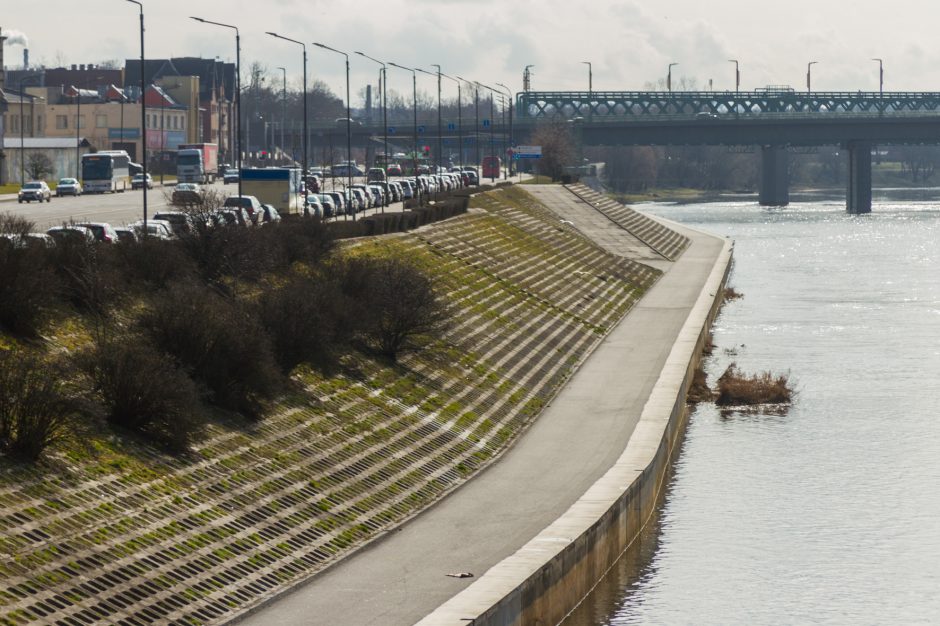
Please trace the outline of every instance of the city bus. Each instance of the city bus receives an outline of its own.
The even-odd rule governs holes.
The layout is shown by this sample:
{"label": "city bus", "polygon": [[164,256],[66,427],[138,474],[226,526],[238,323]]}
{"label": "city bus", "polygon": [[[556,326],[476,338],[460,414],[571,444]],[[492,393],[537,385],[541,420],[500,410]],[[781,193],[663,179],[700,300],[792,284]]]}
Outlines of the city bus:
{"label": "city bus", "polygon": [[498,179],[501,175],[501,162],[499,157],[495,156],[484,156],[482,160],[482,177],[485,178]]}
{"label": "city bus", "polygon": [[81,164],[83,189],[85,193],[98,193],[122,191],[130,185],[130,158],[127,152],[122,150],[114,150],[112,151],[101,151],[83,155]]}

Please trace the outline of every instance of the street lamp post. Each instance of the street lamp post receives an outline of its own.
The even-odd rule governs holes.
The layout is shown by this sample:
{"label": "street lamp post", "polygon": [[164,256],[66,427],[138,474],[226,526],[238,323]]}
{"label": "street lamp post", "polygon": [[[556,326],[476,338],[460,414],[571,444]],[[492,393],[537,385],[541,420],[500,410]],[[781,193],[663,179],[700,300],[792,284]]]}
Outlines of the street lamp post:
{"label": "street lamp post", "polygon": [[416,70],[389,61],[389,65],[411,72],[413,76],[413,89],[414,141],[413,163],[415,182],[415,190],[417,205],[420,206],[420,198],[419,177],[417,161],[418,142],[417,129],[417,102],[416,79]]}
{"label": "street lamp post", "polygon": [[[283,88],[282,95],[282,109],[281,132],[280,148],[282,154],[285,152],[285,131],[287,112],[287,100],[286,77],[286,68],[278,66],[280,67],[276,68],[282,71]],[[304,172],[304,176],[306,176],[306,172]]]}
{"label": "street lamp post", "polygon": [[[509,102],[509,144],[510,148],[514,148],[513,127],[513,98],[511,89],[501,83],[496,83],[497,86],[506,90],[507,98]],[[513,158],[514,154],[508,154],[508,177],[513,177]]]}
{"label": "street lamp post", "polygon": [[727,60],[731,63],[734,63],[735,67],[735,93],[739,92],[740,83],[740,79],[739,64],[738,60],[733,60]]}
{"label": "street lamp post", "polygon": [[464,162],[463,155],[462,129],[461,82],[455,78],[441,72],[441,76],[450,80],[451,80],[457,84],[458,92],[458,97],[457,101],[458,109],[458,164],[462,166]]}
{"label": "street lamp post", "polygon": [[[347,160],[347,189],[346,194],[347,198],[347,202],[351,204],[352,194],[352,169],[353,163],[351,149],[351,124],[350,85],[350,72],[349,55],[342,51],[332,48],[321,43],[313,42],[313,45],[345,56],[346,78],[346,107],[347,113],[346,118]],[[355,219],[355,213],[353,213],[353,219]]]}
{"label": "street lamp post", "polygon": [[[306,44],[300,41],[285,37],[273,32],[266,32],[271,36],[300,45],[303,50],[303,138],[302,147],[303,169],[303,179],[306,193],[306,184],[308,168],[308,157],[307,153],[308,143],[308,109],[307,100],[308,96],[307,91],[307,57]],[[285,85],[285,110],[286,108],[286,83]],[[304,200],[304,207],[306,210],[306,197]]]}
{"label": "street lamp post", "polygon": [[202,23],[228,28],[234,30],[236,34],[236,66],[235,89],[235,106],[237,111],[236,126],[236,165],[239,171],[238,184],[238,195],[242,196],[242,178],[241,174],[242,162],[241,135],[241,123],[242,113],[240,103],[241,92],[240,79],[240,34],[239,30],[236,26],[217,22],[197,17],[190,18]]}
{"label": "street lamp post", "polygon": [[479,107],[479,87],[474,81],[470,81],[459,76],[456,77],[474,87],[475,101],[475,114],[476,118],[475,135],[476,159],[475,166],[480,168],[481,158],[479,138],[480,132]]}
{"label": "street lamp post", "polygon": [[[383,125],[384,148],[383,169],[387,170],[389,161],[388,148],[388,132],[387,109],[387,85],[386,64],[378,60],[359,51],[353,52],[359,55],[381,65],[380,75],[381,79],[382,93]],[[381,208],[384,214],[384,202]]]}
{"label": "street lamp post", "polygon": [[[145,59],[144,36],[145,34],[143,4],[137,0],[126,0],[138,5],[140,13],[139,17],[140,23],[140,91],[141,125],[142,171],[145,181],[148,174],[147,151],[146,153],[147,142],[146,119],[145,84]],[[145,238],[147,235],[147,221],[148,215],[147,192],[147,184],[142,185],[143,207],[143,231]]]}
{"label": "street lamp post", "polygon": [[680,63],[672,63],[668,64],[667,75],[667,91],[672,92],[671,77],[671,73],[672,67],[676,66]]}
{"label": "street lamp post", "polygon": [[[494,94],[498,94],[499,92],[484,84],[476,82],[476,85],[490,91],[490,158],[495,157],[495,130],[494,132],[495,111]],[[495,177],[491,176],[491,182],[495,182]]]}
{"label": "street lamp post", "polygon": [[437,123],[438,129],[437,162],[438,164],[437,169],[439,174],[442,168],[442,136],[441,113],[441,85],[440,80],[441,78],[440,65],[435,64],[431,64],[432,66],[437,68],[437,72],[433,73],[416,67],[416,71],[422,72],[422,73],[437,77],[438,85],[438,110]]}
{"label": "street lamp post", "polygon": [[811,69],[812,65],[817,64],[817,61],[812,61],[807,64],[806,82],[807,88],[807,92],[811,94]]}
{"label": "street lamp post", "polygon": [[884,72],[883,69],[883,60],[880,58],[874,58],[870,60],[877,62],[879,65],[879,95],[883,95]]}

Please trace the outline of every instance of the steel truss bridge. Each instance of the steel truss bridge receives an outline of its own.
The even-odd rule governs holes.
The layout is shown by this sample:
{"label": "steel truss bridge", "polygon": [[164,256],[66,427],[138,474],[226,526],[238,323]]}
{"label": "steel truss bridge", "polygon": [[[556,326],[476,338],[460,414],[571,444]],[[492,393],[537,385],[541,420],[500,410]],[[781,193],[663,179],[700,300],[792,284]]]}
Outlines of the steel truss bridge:
{"label": "steel truss bridge", "polygon": [[751,92],[540,92],[530,91],[517,94],[516,109],[518,118],[587,118],[598,122],[614,119],[621,121],[632,119],[639,121],[658,116],[739,117],[777,115],[797,116],[808,115],[854,115],[873,116],[896,115],[940,115],[940,92],[797,92],[792,90],[768,88]]}

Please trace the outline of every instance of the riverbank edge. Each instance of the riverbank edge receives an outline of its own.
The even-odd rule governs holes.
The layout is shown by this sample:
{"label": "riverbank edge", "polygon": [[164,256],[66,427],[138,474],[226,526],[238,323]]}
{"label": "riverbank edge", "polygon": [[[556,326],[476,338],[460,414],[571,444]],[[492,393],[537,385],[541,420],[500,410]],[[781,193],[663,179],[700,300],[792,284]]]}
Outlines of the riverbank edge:
{"label": "riverbank edge", "polygon": [[733,243],[727,239],[672,348],[626,448],[616,463],[565,513],[515,553],[490,569],[481,579],[443,604],[419,622],[419,626],[447,626],[459,624],[492,625],[557,624],[575,609],[638,536],[654,512],[687,421],[686,395],[694,372],[701,359],[704,342],[721,307],[724,288],[732,267]]}

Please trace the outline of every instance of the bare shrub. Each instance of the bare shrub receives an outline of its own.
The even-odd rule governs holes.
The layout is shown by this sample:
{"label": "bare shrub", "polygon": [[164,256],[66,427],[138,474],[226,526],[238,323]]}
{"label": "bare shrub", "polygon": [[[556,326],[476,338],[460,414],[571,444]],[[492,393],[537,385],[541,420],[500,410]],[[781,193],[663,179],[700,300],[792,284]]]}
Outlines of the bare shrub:
{"label": "bare shrub", "polygon": [[735,363],[731,363],[726,370],[717,381],[717,396],[715,401],[718,406],[736,406],[766,404],[783,404],[791,402],[792,394],[787,375],[780,375],[774,376],[770,371],[751,376],[747,376],[740,372]]}
{"label": "bare shrub", "polygon": [[412,261],[402,257],[386,257],[380,258],[364,257],[347,260],[343,275],[345,292],[357,303],[356,314],[361,323],[361,335],[368,347],[393,361],[403,352],[419,348],[421,340],[441,332],[446,325],[448,317],[445,303],[437,294],[433,279]]}
{"label": "bare shrub", "polygon": [[65,299],[81,311],[102,314],[121,292],[122,287],[116,252],[108,245],[89,244],[76,240],[62,240],[50,252],[51,264],[60,280],[61,291]]}
{"label": "bare shrub", "polygon": [[21,236],[34,231],[35,223],[21,216],[10,213],[0,214],[0,234],[20,235]]}
{"label": "bare shrub", "polygon": [[707,382],[707,377],[700,363],[693,374],[693,378],[687,393],[686,401],[690,404],[696,404],[702,402],[713,400],[714,395]]}
{"label": "bare shrub", "polygon": [[162,288],[171,283],[186,280],[195,276],[198,272],[195,263],[185,252],[179,242],[163,240],[152,237],[147,237],[138,242],[120,245],[117,250],[124,284],[131,287],[143,284],[149,288]]}
{"label": "bare shrub", "polygon": [[137,432],[162,447],[174,452],[182,451],[201,438],[205,431],[204,412],[196,385],[171,357],[161,352],[140,336],[127,335],[115,338],[100,338],[94,347],[78,355],[77,363],[92,381],[94,390],[104,405],[106,418],[110,424]]}
{"label": "bare shrub", "polygon": [[272,339],[276,357],[283,370],[289,371],[302,362],[324,365],[333,361],[338,351],[347,346],[351,335],[350,325],[345,321],[351,310],[337,281],[325,274],[317,277],[294,275],[284,284],[266,289],[259,299],[259,317]]}
{"label": "bare shrub", "polygon": [[288,266],[296,262],[319,264],[330,255],[334,247],[334,239],[327,224],[317,217],[291,217],[259,229],[261,236],[267,240],[269,250],[277,250],[276,260],[279,266],[284,265]]}
{"label": "bare shrub", "polygon": [[24,248],[11,245],[0,245],[0,325],[11,332],[26,337],[37,337],[49,312],[54,308],[57,302],[58,280],[49,263],[49,254],[45,249],[34,246]]}
{"label": "bare shrub", "polygon": [[197,283],[184,283],[172,286],[155,297],[152,309],[140,317],[142,327],[155,344],[177,359],[182,366],[187,368],[196,381],[206,386],[210,402],[224,408],[240,412],[251,418],[260,418],[268,403],[280,389],[282,380],[274,358],[270,339],[255,317],[235,301],[224,297]]}
{"label": "bare shrub", "polygon": [[68,438],[73,434],[79,406],[62,382],[67,379],[57,366],[42,361],[35,356],[21,351],[0,351],[0,449],[9,455],[33,462],[51,445]]}

